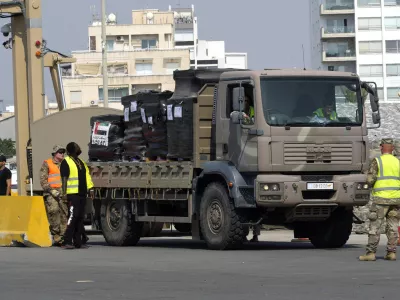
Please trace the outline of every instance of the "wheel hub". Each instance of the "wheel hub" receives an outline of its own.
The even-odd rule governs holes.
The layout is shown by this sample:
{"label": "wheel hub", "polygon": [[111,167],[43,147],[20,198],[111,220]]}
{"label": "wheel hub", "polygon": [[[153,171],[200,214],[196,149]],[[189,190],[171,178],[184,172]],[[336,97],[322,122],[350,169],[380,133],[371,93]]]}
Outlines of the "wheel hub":
{"label": "wheel hub", "polygon": [[108,206],[107,211],[107,222],[109,227],[113,230],[117,230],[120,225],[121,216],[121,212],[119,208],[117,206],[115,202],[111,202]]}
{"label": "wheel hub", "polygon": [[219,202],[215,201],[213,201],[209,207],[208,210],[208,225],[211,231],[215,234],[216,234],[221,230],[223,223],[224,220],[223,215],[222,208]]}

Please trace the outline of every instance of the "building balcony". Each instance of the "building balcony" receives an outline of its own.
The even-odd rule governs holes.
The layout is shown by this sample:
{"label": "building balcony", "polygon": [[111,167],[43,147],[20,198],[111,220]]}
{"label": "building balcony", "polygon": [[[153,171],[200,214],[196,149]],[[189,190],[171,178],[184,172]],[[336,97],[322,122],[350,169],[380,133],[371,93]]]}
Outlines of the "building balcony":
{"label": "building balcony", "polygon": [[321,35],[322,39],[337,38],[354,38],[355,36],[355,27],[353,26],[330,26],[325,28],[321,28]]}
{"label": "building balcony", "polygon": [[337,62],[352,61],[356,61],[356,55],[354,50],[350,49],[343,51],[338,51],[334,52],[330,51],[323,51],[322,54],[322,61],[325,62]]}
{"label": "building balcony", "polygon": [[341,15],[354,14],[355,10],[354,3],[344,2],[343,3],[337,4],[331,5],[333,4],[321,4],[320,9],[320,14],[323,15]]}

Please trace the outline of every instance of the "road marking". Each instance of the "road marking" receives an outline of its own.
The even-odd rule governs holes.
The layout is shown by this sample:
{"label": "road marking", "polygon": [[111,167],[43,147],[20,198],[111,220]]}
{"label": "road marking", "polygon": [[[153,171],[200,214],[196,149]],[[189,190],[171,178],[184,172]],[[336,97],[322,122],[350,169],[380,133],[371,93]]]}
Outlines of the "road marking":
{"label": "road marking", "polygon": [[76,283],[92,283],[95,281],[89,280],[79,280],[81,281],[76,281]]}

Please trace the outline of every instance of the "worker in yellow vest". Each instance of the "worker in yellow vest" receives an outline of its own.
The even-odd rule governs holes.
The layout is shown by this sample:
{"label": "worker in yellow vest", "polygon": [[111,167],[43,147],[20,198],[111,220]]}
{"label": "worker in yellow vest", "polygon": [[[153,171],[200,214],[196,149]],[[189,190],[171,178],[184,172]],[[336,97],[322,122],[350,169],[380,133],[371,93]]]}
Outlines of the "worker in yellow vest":
{"label": "worker in yellow vest", "polygon": [[243,122],[241,122],[245,125],[250,125],[254,124],[254,116],[255,116],[253,103],[252,102],[250,99],[250,98],[246,93],[245,97],[243,115]]}
{"label": "worker in yellow vest", "polygon": [[87,197],[88,193],[93,200],[94,196],[93,183],[89,171],[89,169],[85,162],[80,159],[79,156],[82,152],[78,144],[72,142],[67,145],[66,149],[68,155],[61,164],[60,168],[61,174],[63,192],[68,202],[68,219],[63,248],[67,249],[82,248],[87,248],[87,246],[82,243],[82,230],[84,230],[84,216]]}
{"label": "worker in yellow vest", "polygon": [[312,113],[316,116],[320,118],[323,118],[333,121],[337,120],[337,115],[335,111],[333,110],[333,106],[332,104],[328,104],[323,107],[324,108],[319,108],[315,111]]}
{"label": "worker in yellow vest", "polygon": [[65,150],[63,146],[55,145],[52,152],[52,157],[43,162],[39,173],[40,183],[43,190],[43,194],[47,216],[50,226],[50,232],[53,238],[53,246],[61,246],[65,232],[67,223],[67,216],[68,212],[66,201],[63,201],[62,197],[60,165],[64,157]]}
{"label": "worker in yellow vest", "polygon": [[369,214],[370,226],[369,230],[368,243],[366,249],[366,254],[359,257],[360,261],[376,261],[375,256],[380,239],[380,230],[385,218],[387,224],[385,229],[388,240],[387,245],[387,253],[384,260],[396,260],[396,255],[398,236],[398,229],[400,214],[400,161],[392,154],[394,150],[394,139],[386,138],[381,140],[381,156],[374,159],[370,165],[367,177],[367,182],[372,188],[372,202]]}

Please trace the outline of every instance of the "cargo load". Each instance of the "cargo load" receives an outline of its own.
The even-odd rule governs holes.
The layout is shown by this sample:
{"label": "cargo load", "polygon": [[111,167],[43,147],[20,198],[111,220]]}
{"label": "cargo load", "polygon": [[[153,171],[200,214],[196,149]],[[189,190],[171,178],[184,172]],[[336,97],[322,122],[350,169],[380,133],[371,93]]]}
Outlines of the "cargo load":
{"label": "cargo load", "polygon": [[167,158],[168,148],[168,139],[166,123],[167,117],[167,100],[174,94],[170,91],[163,91],[165,92],[157,93],[151,92],[143,95],[144,99],[143,104],[141,107],[141,113],[143,125],[143,134],[148,146],[146,150],[146,158],[149,160],[164,160]]}
{"label": "cargo load", "polygon": [[90,161],[120,161],[122,157],[124,134],[124,125],[122,117],[117,115],[101,115],[99,116],[95,116],[90,119],[91,133],[88,154]]}
{"label": "cargo load", "polygon": [[143,125],[141,114],[141,107],[143,103],[143,93],[139,92],[138,94],[126,96],[121,98],[121,102],[124,107],[124,122],[125,126],[123,142],[123,159],[127,161],[139,161],[144,160],[147,146],[146,142],[143,135],[142,125]]}
{"label": "cargo load", "polygon": [[204,85],[209,84],[216,85],[219,81],[220,75],[227,70],[225,69],[218,69],[194,70],[179,71],[174,71],[175,89],[174,94],[167,102],[167,113],[168,119],[167,123],[168,139],[168,159],[175,160],[193,160],[193,110],[194,104],[197,101],[198,93]]}

